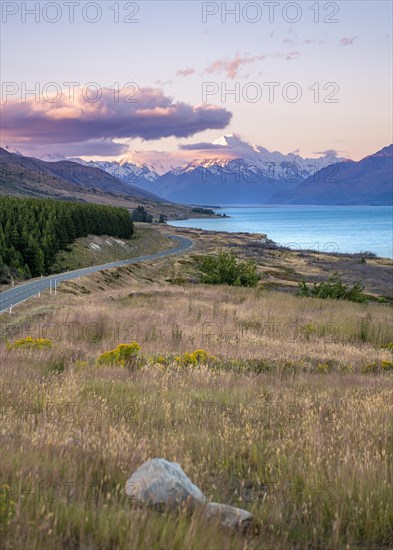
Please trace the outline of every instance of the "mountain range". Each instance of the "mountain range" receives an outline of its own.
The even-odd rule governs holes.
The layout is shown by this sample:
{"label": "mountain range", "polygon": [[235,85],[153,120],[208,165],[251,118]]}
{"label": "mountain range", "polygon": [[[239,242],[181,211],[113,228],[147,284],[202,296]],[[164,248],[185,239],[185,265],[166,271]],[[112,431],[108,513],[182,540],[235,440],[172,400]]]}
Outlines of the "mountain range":
{"label": "mountain range", "polygon": [[294,153],[286,155],[279,152],[271,152],[260,146],[249,144],[233,134],[228,134],[207,145],[210,150],[217,153],[218,157],[198,160],[167,170],[158,162],[146,164],[141,164],[125,159],[119,162],[113,161],[88,161],[78,158],[67,158],[61,155],[43,155],[40,160],[48,162],[72,161],[89,167],[103,170],[125,183],[138,187],[171,201],[189,204],[221,204],[224,197],[225,203],[265,203],[275,192],[291,190],[298,184],[323,167],[339,161],[345,160],[331,153],[315,159],[302,157]]}
{"label": "mountain range", "polygon": [[152,164],[139,164],[126,160],[119,162],[73,160],[108,172],[123,181],[177,203],[206,205],[283,204],[365,204],[376,205],[393,203],[392,198],[392,146],[387,147],[356,162],[337,156],[336,151],[328,151],[318,158],[304,158],[294,152],[286,155],[276,151],[272,152],[261,146],[248,144],[235,135],[231,134],[222,137],[210,144],[201,144],[217,157],[198,159],[167,171]]}
{"label": "mountain range", "polygon": [[[61,155],[45,155],[38,159],[25,157],[17,151],[11,153],[1,149],[2,172],[0,176],[0,187],[5,185],[26,189],[37,197],[49,192],[57,193],[65,189],[72,193],[82,189],[86,192],[133,196],[132,197],[194,205],[322,204],[337,205],[362,204],[376,205],[392,204],[393,144],[359,161],[348,160],[337,156],[334,151],[328,151],[318,158],[303,158],[294,152],[286,155],[276,151],[271,152],[261,146],[250,145],[231,133],[210,144],[200,144],[214,155],[210,158],[198,159],[166,171],[160,162],[141,164],[125,159],[121,161],[89,161],[78,158],[67,158]],[[31,189],[32,169],[40,172],[40,184]],[[15,179],[15,170],[11,167],[16,163],[24,172]],[[4,171],[3,165],[6,158],[8,168]]]}
{"label": "mountain range", "polygon": [[13,152],[0,148],[0,191],[4,194],[18,194],[39,197],[48,197],[67,198],[71,195],[81,193],[132,197],[138,199],[145,199],[165,202],[165,200],[147,191],[124,182],[107,172],[97,167],[70,161],[69,159],[46,162],[41,159],[24,156],[18,152]]}
{"label": "mountain range", "polygon": [[393,205],[393,145],[390,145],[371,155],[367,156],[358,162],[352,161],[340,162],[322,169],[314,175],[306,179],[295,188],[284,194],[276,194],[273,199],[280,203],[291,204],[298,204],[355,205]]}

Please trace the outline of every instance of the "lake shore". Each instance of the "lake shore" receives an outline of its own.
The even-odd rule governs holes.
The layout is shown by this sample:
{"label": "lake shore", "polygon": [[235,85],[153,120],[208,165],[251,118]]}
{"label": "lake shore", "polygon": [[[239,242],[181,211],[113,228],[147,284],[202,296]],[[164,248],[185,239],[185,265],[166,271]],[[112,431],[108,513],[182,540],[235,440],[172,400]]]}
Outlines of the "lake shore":
{"label": "lake shore", "polygon": [[247,206],[222,208],[222,213],[228,217],[208,218],[190,218],[179,220],[168,220],[169,225],[174,227],[195,228],[211,231],[224,231],[230,233],[244,232],[249,233],[263,233],[284,248],[290,248],[294,250],[315,250],[322,253],[375,255],[384,258],[393,258],[392,224],[393,214],[393,207],[363,207],[354,206],[348,207],[312,206],[280,206],[274,207],[269,205],[261,207]]}

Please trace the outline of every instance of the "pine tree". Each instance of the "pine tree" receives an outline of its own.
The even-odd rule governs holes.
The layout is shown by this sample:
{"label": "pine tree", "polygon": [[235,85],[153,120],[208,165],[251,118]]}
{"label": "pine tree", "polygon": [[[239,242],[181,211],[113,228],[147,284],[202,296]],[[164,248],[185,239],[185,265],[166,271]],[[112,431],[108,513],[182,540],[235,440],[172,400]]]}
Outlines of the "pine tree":
{"label": "pine tree", "polygon": [[106,234],[123,238],[129,238],[133,235],[134,229],[130,215],[126,209],[99,205],[72,203],[47,199],[26,199],[5,196],[0,198],[0,257],[7,271],[7,265],[17,270],[25,277],[35,276],[45,272],[49,272],[58,251],[70,244],[77,238],[91,234],[101,235]]}

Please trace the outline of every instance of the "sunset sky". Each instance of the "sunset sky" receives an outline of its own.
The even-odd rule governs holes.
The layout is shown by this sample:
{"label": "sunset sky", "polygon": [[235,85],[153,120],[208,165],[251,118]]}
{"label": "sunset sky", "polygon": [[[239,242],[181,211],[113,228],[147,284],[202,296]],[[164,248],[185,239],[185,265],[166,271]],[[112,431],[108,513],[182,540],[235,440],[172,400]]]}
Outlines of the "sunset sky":
{"label": "sunset sky", "polygon": [[[33,9],[35,2],[2,2],[1,74],[2,86],[2,146],[8,145],[35,156],[51,153],[105,159],[129,158],[140,161],[167,157],[175,164],[183,160],[217,155],[217,151],[206,146],[224,134],[235,133],[245,141],[284,153],[295,152],[303,156],[319,156],[323,151],[334,150],[340,155],[357,160],[392,143],[392,35],[392,4],[388,1],[319,2],[319,23],[315,22],[315,2],[282,2],[270,16],[267,2],[239,2],[239,21],[220,10],[221,2],[139,2],[134,9],[133,2],[74,2],[74,21],[70,21],[70,7],[63,2],[52,2],[46,13],[40,10],[34,15],[23,13],[23,4]],[[95,88],[89,88],[87,101],[80,90],[92,81],[101,88],[102,96],[93,103]],[[269,102],[269,82],[276,82],[273,99]],[[23,97],[23,86],[31,91],[36,85],[37,93]],[[225,89],[237,89],[241,96],[225,95]],[[67,82],[75,82],[73,102]],[[235,8],[236,2],[226,2],[228,10]],[[299,101],[294,102],[294,93],[302,92]],[[63,92],[55,102],[56,89]],[[204,98],[206,87],[213,92]],[[44,88],[50,81],[57,86]],[[83,4],[90,4],[83,14]],[[127,17],[138,22],[124,22]]]}

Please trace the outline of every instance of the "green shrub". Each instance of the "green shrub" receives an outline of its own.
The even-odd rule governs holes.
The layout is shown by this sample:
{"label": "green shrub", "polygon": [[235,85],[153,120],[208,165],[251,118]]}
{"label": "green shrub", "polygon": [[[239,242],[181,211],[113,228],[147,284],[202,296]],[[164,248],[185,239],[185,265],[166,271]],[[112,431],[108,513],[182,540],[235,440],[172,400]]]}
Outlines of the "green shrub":
{"label": "green shrub", "polygon": [[392,351],[393,351],[393,342],[388,342],[384,344],[380,347],[383,349],[386,349]]}
{"label": "green shrub", "polygon": [[234,253],[222,252],[217,256],[207,256],[202,259],[200,263],[200,269],[202,273],[201,282],[208,284],[226,284],[232,286],[255,287],[259,280],[259,276],[257,272],[256,264],[253,260],[243,261],[237,261]]}
{"label": "green shrub", "polygon": [[11,349],[34,350],[46,348],[51,348],[53,343],[50,339],[41,338],[33,339],[30,335],[28,337],[17,340],[13,343],[7,343],[7,348],[11,350]]}
{"label": "green shrub", "polygon": [[151,223],[153,222],[153,218],[151,214],[148,214],[148,213],[143,206],[140,205],[134,209],[131,215],[131,217],[132,221],[139,222]]}
{"label": "green shrub", "polygon": [[186,366],[196,366],[200,364],[210,364],[215,362],[216,358],[206,351],[201,349],[197,349],[191,353],[187,352],[180,356],[176,356],[175,359],[179,365]]}
{"label": "green shrub", "polygon": [[54,357],[49,360],[46,364],[45,367],[45,371],[48,373],[56,374],[60,374],[64,372],[66,367],[67,359],[65,356],[57,356],[59,357]]}
{"label": "green shrub", "polygon": [[105,352],[100,355],[98,359],[98,365],[121,366],[134,366],[139,352],[141,350],[140,346],[135,342],[133,342],[129,344],[120,344],[113,350]]}
{"label": "green shrub", "polygon": [[208,215],[214,215],[214,211],[212,209],[208,209],[200,207],[191,208],[193,213],[198,213]]}
{"label": "green shrub", "polygon": [[367,364],[362,367],[361,372],[364,374],[376,374],[379,370],[379,365],[377,362],[373,362],[368,364]]}
{"label": "green shrub", "polygon": [[299,331],[306,340],[308,340],[318,335],[318,327],[311,322],[309,322],[299,327]]}
{"label": "green shrub", "polygon": [[383,360],[378,363],[377,361],[370,363],[363,366],[362,371],[363,374],[375,374],[379,372],[384,372],[393,371],[393,361],[392,361]]}
{"label": "green shrub", "polygon": [[382,370],[387,371],[393,371],[393,361],[388,361],[385,360],[381,361],[381,366]]}
{"label": "green shrub", "polygon": [[316,371],[319,373],[324,374],[331,372],[331,367],[329,364],[325,363],[318,363],[316,367]]}
{"label": "green shrub", "polygon": [[299,288],[298,295],[302,296],[322,298],[323,299],[330,299],[347,300],[355,302],[365,302],[367,298],[363,293],[364,288],[360,283],[356,283],[352,288],[342,282],[341,277],[335,272],[327,281],[323,281],[319,283],[314,283],[311,288],[304,280],[299,283]]}

